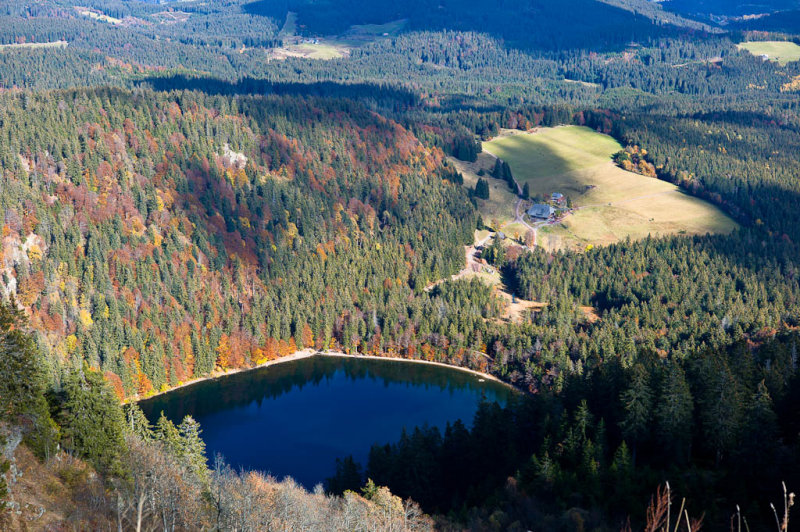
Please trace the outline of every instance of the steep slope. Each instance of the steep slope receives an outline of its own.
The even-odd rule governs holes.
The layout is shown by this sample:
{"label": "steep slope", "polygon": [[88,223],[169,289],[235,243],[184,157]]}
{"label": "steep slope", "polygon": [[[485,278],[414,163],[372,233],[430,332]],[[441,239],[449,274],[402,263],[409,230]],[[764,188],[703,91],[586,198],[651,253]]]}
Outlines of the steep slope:
{"label": "steep slope", "polygon": [[279,19],[288,11],[296,12],[306,34],[328,35],[344,33],[351,25],[380,24],[405,18],[407,30],[447,30],[483,32],[502,38],[511,46],[552,50],[616,48],[632,41],[640,41],[665,36],[689,29],[702,31],[702,25],[663,10],[656,4],[638,0],[569,0],[565,2],[553,2],[541,0],[503,0],[499,2],[486,2],[478,0],[443,1],[437,0],[414,0],[402,3],[381,1],[355,0],[339,0],[320,2],[309,0],[289,0],[285,2],[258,2],[248,7],[251,11]]}
{"label": "steep slope", "polygon": [[104,371],[120,395],[146,394],[219,369],[247,366],[302,347],[327,346],[381,350],[404,337],[404,346],[416,346],[419,307],[430,303],[412,296],[431,280],[458,270],[463,263],[463,244],[471,238],[476,216],[464,193],[440,177],[441,152],[425,149],[408,131],[352,102],[284,97],[216,98],[195,93],[161,93],[102,90],[4,95],[0,119],[4,140],[0,146],[4,183],[3,206],[2,289],[27,309],[48,355],[52,380],[58,380],[60,365],[79,367],[82,360]]}

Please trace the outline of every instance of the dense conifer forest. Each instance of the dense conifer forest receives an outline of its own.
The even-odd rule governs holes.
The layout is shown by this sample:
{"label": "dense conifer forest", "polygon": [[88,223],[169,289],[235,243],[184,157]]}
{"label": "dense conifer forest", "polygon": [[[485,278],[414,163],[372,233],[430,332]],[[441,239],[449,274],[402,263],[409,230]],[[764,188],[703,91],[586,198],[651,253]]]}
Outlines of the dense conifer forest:
{"label": "dense conifer forest", "polygon": [[[781,481],[794,491],[800,486],[800,380],[796,350],[800,323],[800,98],[800,61],[776,62],[736,47],[744,39],[800,42],[792,2],[774,1],[754,15],[744,3],[569,0],[568,5],[537,0],[369,2],[363,0],[181,3],[46,0],[0,4],[0,206],[2,214],[0,337],[0,528],[26,529],[19,494],[21,464],[46,477],[71,509],[51,524],[71,529],[297,530],[658,530],[656,490],[667,483],[705,530],[731,530],[731,516],[746,516],[752,531],[776,526],[770,503],[781,506]],[[335,475],[315,492],[258,473],[232,470],[221,457],[208,456],[196,420],[147,422],[134,401],[197,379],[282,358],[303,348],[436,361],[489,373],[525,392],[520,401],[482,405],[475,419],[437,428],[409,428],[398,441],[375,444],[365,464],[342,455]],[[468,187],[450,158],[475,162],[482,143],[504,131],[579,124],[612,136],[664,180],[719,207],[741,225],[729,235],[657,235],[571,253],[492,240],[480,254],[514,296],[542,304],[516,320],[503,319],[508,303],[481,280],[449,279],[464,268],[465,248],[490,221],[480,215],[481,202],[491,199],[489,179],[504,179],[518,192],[507,162]],[[316,39],[345,51],[328,61],[276,54]]]}

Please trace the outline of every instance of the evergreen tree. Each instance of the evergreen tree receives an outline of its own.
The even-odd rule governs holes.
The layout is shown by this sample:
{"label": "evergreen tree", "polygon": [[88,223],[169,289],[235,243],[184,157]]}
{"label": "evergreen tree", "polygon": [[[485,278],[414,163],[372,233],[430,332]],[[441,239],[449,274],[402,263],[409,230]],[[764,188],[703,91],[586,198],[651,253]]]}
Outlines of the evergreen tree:
{"label": "evergreen tree", "polygon": [[204,482],[208,480],[208,470],[205,443],[201,437],[201,428],[199,423],[191,416],[186,416],[178,426],[177,428],[181,438],[181,448],[180,453],[183,465],[199,479]]}
{"label": "evergreen tree", "polygon": [[620,425],[623,435],[633,446],[633,460],[635,464],[638,444],[648,435],[653,412],[653,400],[649,382],[649,375],[642,364],[635,364],[632,369],[631,386],[620,396],[624,411],[624,415]]}
{"label": "evergreen tree", "polygon": [[55,449],[57,434],[57,427],[51,417],[45,397],[46,379],[44,372],[44,363],[34,342],[23,313],[16,309],[16,303],[12,297],[10,303],[0,303],[0,420],[16,424],[21,423],[28,427],[25,433],[26,441],[40,458],[47,458]]}
{"label": "evergreen tree", "polygon": [[62,441],[65,448],[88,460],[101,471],[115,476],[123,474],[120,460],[125,448],[124,435],[125,418],[118,399],[101,374],[84,365],[81,370],[74,370],[68,374],[64,381],[63,392],[63,401],[60,405],[60,414],[59,419],[62,429]]}
{"label": "evergreen tree", "polygon": [[492,171],[492,176],[496,178],[496,179],[505,180],[506,178],[504,171],[504,165],[502,159],[496,158],[494,167]]}
{"label": "evergreen tree", "polygon": [[184,461],[183,450],[183,444],[180,433],[172,421],[168,419],[162,411],[155,425],[155,436],[156,440],[162,443],[170,452],[174,456],[180,461]]}
{"label": "evergreen tree", "polygon": [[693,398],[683,370],[677,362],[671,362],[666,370],[666,374],[663,380],[655,413],[656,426],[660,447],[671,451],[678,457],[684,460],[688,458],[688,447],[691,441],[692,427]]}
{"label": "evergreen tree", "polygon": [[475,196],[481,199],[488,200],[490,196],[490,191],[488,182],[484,178],[479,178],[475,186],[474,191]]}
{"label": "evergreen tree", "polygon": [[152,441],[155,435],[152,427],[142,410],[134,401],[124,406],[125,422],[125,427],[127,432],[135,435],[145,441]]}
{"label": "evergreen tree", "polygon": [[516,182],[514,178],[509,164],[505,160],[502,164],[502,177],[507,183],[509,187],[514,194],[519,194],[519,190],[517,186]]}
{"label": "evergreen tree", "polygon": [[334,476],[328,479],[326,483],[328,492],[335,494],[342,494],[346,491],[357,491],[364,485],[363,476],[360,465],[353,459],[352,454],[342,459],[336,458],[336,472]]}

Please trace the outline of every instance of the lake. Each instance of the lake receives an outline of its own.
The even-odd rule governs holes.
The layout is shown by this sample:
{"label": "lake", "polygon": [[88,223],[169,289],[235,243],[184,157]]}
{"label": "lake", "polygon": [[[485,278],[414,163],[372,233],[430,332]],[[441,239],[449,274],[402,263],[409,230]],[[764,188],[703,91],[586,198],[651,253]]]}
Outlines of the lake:
{"label": "lake", "polygon": [[162,411],[176,424],[189,413],[200,422],[209,458],[220,452],[232,467],[262,470],[280,478],[290,476],[309,489],[335,473],[335,459],[351,455],[365,466],[370,448],[375,443],[393,443],[399,439],[403,430],[425,425],[436,426],[443,430],[447,423],[460,419],[469,427],[481,400],[504,404],[516,391],[498,382],[481,380],[477,375],[455,369],[409,362],[326,356],[316,356],[197,383],[139,403],[151,422],[155,422]]}

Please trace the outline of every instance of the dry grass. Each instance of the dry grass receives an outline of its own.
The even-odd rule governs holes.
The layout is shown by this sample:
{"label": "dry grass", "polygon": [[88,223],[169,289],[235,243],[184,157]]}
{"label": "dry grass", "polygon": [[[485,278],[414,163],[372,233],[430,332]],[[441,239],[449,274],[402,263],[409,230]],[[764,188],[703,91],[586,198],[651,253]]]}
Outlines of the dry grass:
{"label": "dry grass", "polygon": [[[486,153],[480,153],[476,162],[472,163],[463,161],[450,157],[449,160],[463,176],[464,180],[463,186],[473,190],[479,178],[478,173],[482,168],[486,174],[481,177],[489,182],[490,196],[488,200],[477,199],[479,211],[486,225],[491,226],[496,219],[501,227],[515,219],[514,208],[516,197],[511,191],[505,181],[495,179],[488,174],[495,166],[495,157]],[[506,228],[500,229],[505,232]]]}
{"label": "dry grass", "polygon": [[9,530],[66,530],[111,529],[114,524],[106,521],[106,516],[92,508],[93,497],[103,498],[104,488],[99,478],[89,466],[62,453],[48,463],[40,463],[25,446],[19,446],[15,452],[17,466],[23,475],[11,487],[13,498],[18,505],[20,514],[13,512]]}
{"label": "dry grass", "polygon": [[542,310],[548,304],[544,303],[524,300],[519,298],[513,298],[506,290],[498,289],[496,292],[506,304],[503,314],[501,319],[515,323],[521,323],[527,316],[528,312],[532,311],[537,312]]}

